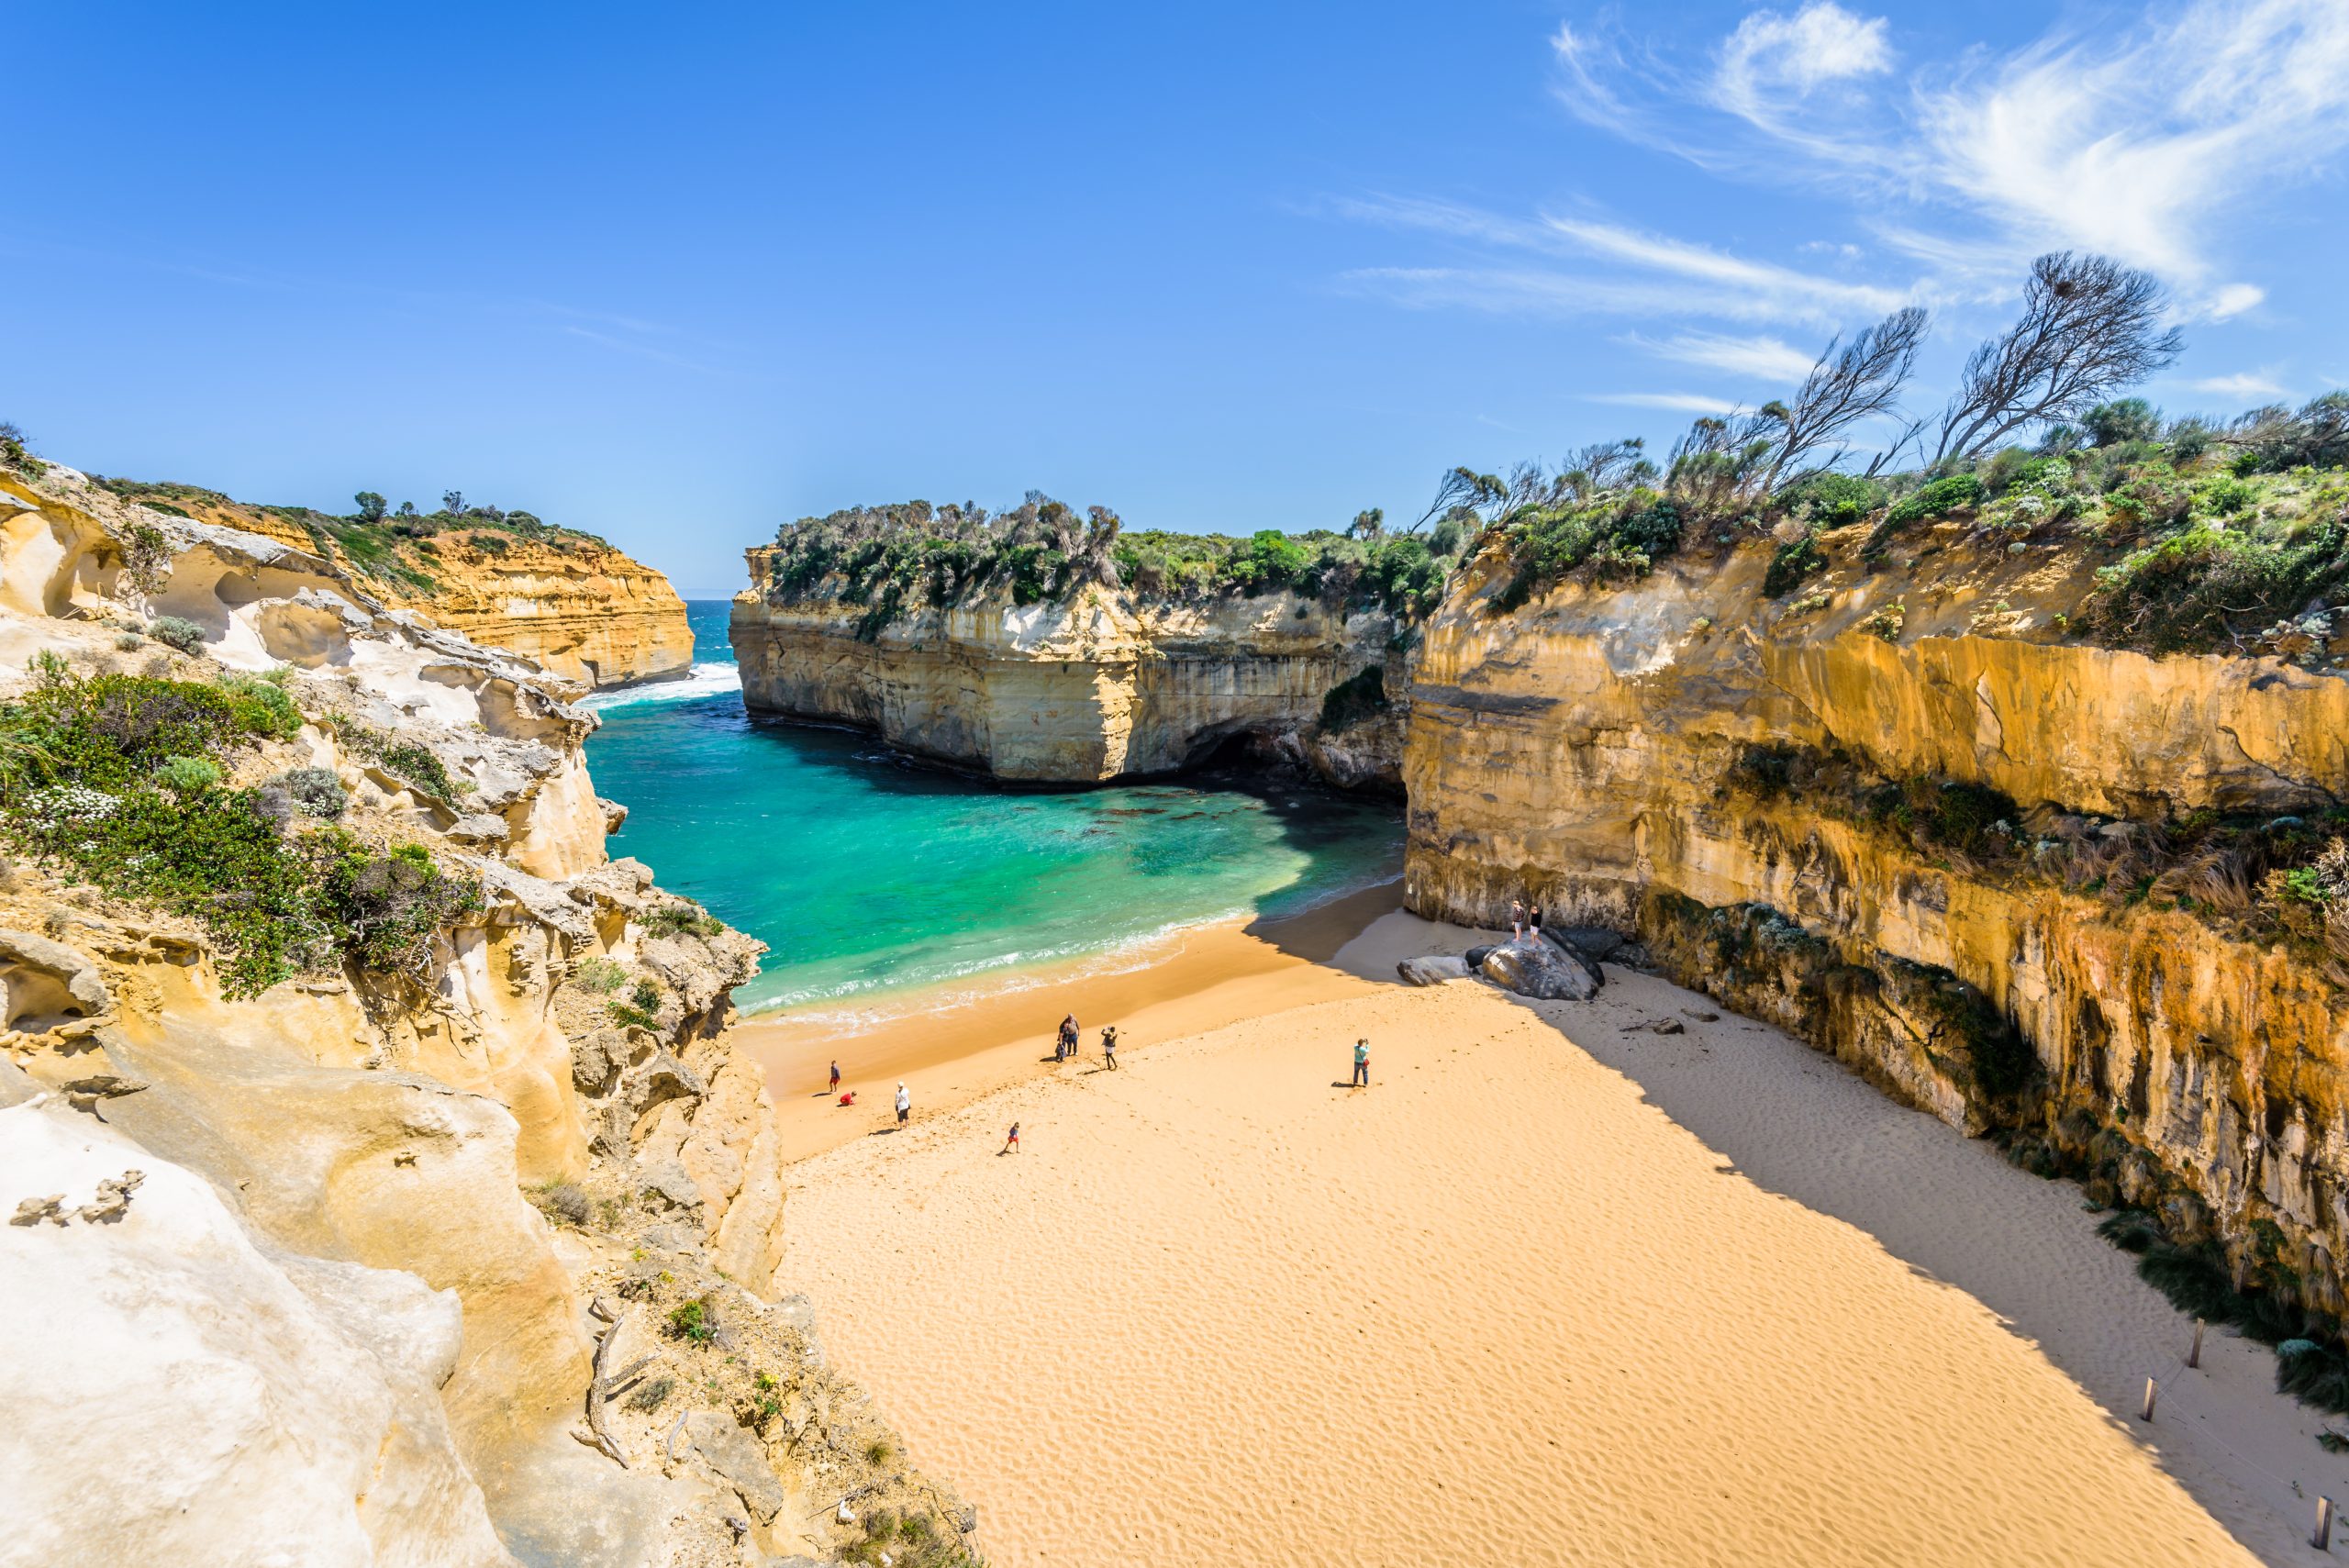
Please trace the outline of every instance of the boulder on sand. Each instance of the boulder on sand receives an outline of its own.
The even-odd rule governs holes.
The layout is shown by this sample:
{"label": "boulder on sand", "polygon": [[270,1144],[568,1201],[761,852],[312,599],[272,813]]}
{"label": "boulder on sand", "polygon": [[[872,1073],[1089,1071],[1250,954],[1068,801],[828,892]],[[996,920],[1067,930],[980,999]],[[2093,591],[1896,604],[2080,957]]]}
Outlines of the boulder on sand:
{"label": "boulder on sand", "polygon": [[1470,978],[1470,969],[1464,958],[1446,956],[1429,956],[1406,959],[1397,963],[1397,973],[1404,981],[1415,986],[1431,986],[1449,981]]}
{"label": "boulder on sand", "polygon": [[1508,990],[1529,998],[1587,1000],[1596,995],[1604,980],[1598,966],[1575,952],[1546,941],[1508,944],[1494,948],[1485,957],[1479,971],[1483,976]]}

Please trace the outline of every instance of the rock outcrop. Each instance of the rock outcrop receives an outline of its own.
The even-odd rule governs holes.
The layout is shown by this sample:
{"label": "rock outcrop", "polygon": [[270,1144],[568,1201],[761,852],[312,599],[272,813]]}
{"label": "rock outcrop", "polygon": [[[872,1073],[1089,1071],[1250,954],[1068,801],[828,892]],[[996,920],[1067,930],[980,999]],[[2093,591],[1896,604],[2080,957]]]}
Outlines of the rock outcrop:
{"label": "rock outcrop", "polygon": [[[284,717],[220,753],[209,783],[280,817],[283,836],[328,831],[296,811],[327,813],[382,901],[433,874],[472,890],[393,962],[299,932],[285,978],[242,970],[212,910],[255,895],[236,885],[162,909],[73,870],[12,797],[6,827],[20,850],[0,870],[0,1198],[12,1354],[0,1380],[17,1429],[0,1440],[11,1529],[0,1562],[285,1560],[386,1563],[679,1564],[840,1554],[865,1533],[826,1522],[833,1489],[953,1531],[961,1506],[917,1471],[864,1458],[901,1449],[821,1360],[804,1317],[774,1281],[784,1196],[763,1074],[732,1046],[730,990],[754,973],[761,949],[604,851],[610,813],[587,775],[575,685],[371,596],[320,553],[214,523],[134,509],[70,469],[0,470],[0,697],[95,691],[135,674],[155,704],[242,690]],[[658,1440],[689,1419],[695,1442]]]}
{"label": "rock outcrop", "polygon": [[562,680],[591,687],[611,687],[684,677],[690,673],[695,643],[684,604],[665,576],[592,535],[540,525],[520,529],[460,517],[425,537],[404,537],[397,519],[365,527],[298,508],[253,506],[194,487],[106,481],[113,494],[175,516],[273,539],[327,561],[356,587],[387,606],[413,612],[427,623],[463,633],[476,644],[510,651]]}
{"label": "rock outcrop", "polygon": [[[1399,776],[1400,706],[1357,725],[1325,729],[1321,717],[1332,690],[1397,660],[1394,622],[1382,613],[1348,616],[1289,593],[1171,603],[1117,590],[1087,588],[1070,604],[1014,605],[1004,593],[872,625],[857,606],[823,602],[777,602],[755,589],[736,596],[730,631],[751,714],[856,725],[914,754],[1012,781],[1081,784],[1172,772],[1204,762],[1226,747],[1253,748],[1266,759],[1291,762],[1348,786],[1390,784]],[[748,551],[753,583],[769,581],[765,549]]]}
{"label": "rock outcrop", "polygon": [[1503,568],[1490,561],[1467,575],[1428,627],[1410,701],[1407,905],[1419,914],[1491,927],[1518,895],[1537,897],[1553,917],[1633,934],[1675,978],[1798,1033],[1955,1128],[1998,1132],[2032,1162],[2077,1172],[2103,1199],[2160,1209],[2178,1244],[2223,1246],[2237,1273],[2295,1280],[2304,1301],[2338,1313],[2349,1232],[2349,1018],[2337,963],[2266,926],[2238,855],[2214,849],[2173,866],[2156,850],[2224,817],[2243,844],[2266,832],[2303,833],[2349,795],[2349,684],[2329,661],[2145,656],[2068,640],[2062,628],[2089,584],[2082,556],[2043,545],[1969,551],[1954,523],[1908,567],[1869,568],[1855,532],[1825,542],[1838,567],[1788,603],[1763,595],[1761,553],[1667,562],[1631,586],[1562,585],[1511,613],[1496,610]]}

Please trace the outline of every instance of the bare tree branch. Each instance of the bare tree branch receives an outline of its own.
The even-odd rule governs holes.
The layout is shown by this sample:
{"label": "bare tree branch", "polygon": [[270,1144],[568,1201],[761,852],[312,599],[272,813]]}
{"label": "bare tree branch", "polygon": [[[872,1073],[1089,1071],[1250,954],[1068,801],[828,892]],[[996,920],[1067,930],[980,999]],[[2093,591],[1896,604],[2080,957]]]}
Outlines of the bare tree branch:
{"label": "bare tree branch", "polygon": [[2181,330],[2156,331],[2165,299],[2154,276],[2099,255],[2064,251],[2043,254],[2033,262],[2021,317],[2007,332],[1980,345],[1970,357],[1926,466],[1978,456],[2020,427],[2080,417],[2107,393],[2143,380],[2172,361],[2184,345]]}
{"label": "bare tree branch", "polygon": [[1922,307],[1909,306],[1856,334],[1847,344],[1832,340],[1814,363],[1790,406],[1785,409],[1778,444],[1761,484],[1765,492],[1775,490],[1790,473],[1802,473],[1811,455],[1855,422],[1890,409],[1909,378],[1931,318]]}

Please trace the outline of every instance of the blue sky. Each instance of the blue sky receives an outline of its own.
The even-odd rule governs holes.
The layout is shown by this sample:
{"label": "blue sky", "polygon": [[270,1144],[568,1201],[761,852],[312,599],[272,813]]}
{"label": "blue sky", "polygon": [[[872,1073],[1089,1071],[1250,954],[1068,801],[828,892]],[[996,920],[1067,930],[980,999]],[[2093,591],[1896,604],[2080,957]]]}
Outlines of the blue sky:
{"label": "blue sky", "polygon": [[2330,0],[2145,6],[1577,4],[1054,6],[197,7],[8,3],[12,201],[0,230],[0,295],[8,326],[0,413],[73,465],[342,510],[360,487],[430,506],[445,488],[603,533],[704,595],[740,585],[740,550],[799,514],[908,496],[1009,504],[1027,487],[1117,508],[1133,528],[1337,527],[1365,505],[1415,516],[1446,464],[1495,468],[1633,433],[1664,447],[1697,410],[1782,393],[1827,339],[1913,299],[1936,314],[1912,405],[1937,405],[1967,346],[2008,314],[2028,257],[2057,244],[2103,249],[2161,273],[2188,333],[2188,352],[2149,393],[2170,409],[2225,412],[2346,384],[2340,154],[2349,137],[2349,7]]}

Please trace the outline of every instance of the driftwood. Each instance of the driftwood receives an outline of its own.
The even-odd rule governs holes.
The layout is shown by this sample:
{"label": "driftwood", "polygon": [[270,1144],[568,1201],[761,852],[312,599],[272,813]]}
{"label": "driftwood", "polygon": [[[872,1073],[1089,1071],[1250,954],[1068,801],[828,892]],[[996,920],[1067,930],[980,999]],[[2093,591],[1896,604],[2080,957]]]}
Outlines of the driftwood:
{"label": "driftwood", "polygon": [[641,1359],[616,1379],[607,1373],[607,1360],[624,1330],[629,1314],[624,1310],[598,1343],[593,1362],[590,1385],[587,1393],[586,1410],[592,1439],[588,1445],[597,1448],[625,1469],[633,1468],[607,1421],[607,1405],[616,1385],[654,1359],[649,1356]]}

